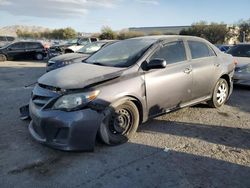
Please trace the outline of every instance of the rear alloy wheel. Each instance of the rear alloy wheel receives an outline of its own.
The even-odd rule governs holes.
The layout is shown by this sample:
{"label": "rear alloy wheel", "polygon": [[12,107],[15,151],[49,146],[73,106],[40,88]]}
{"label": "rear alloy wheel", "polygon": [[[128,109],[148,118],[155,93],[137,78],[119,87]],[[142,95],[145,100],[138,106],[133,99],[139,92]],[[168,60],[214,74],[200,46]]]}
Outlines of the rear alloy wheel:
{"label": "rear alloy wheel", "polygon": [[220,107],[227,101],[229,92],[229,88],[228,84],[226,80],[222,78],[220,78],[216,84],[216,86],[215,86],[212,98],[208,103],[211,107],[218,108]]}
{"label": "rear alloy wheel", "polygon": [[131,101],[127,101],[115,107],[109,108],[106,112],[106,114],[102,122],[98,133],[100,137],[103,142],[109,145],[116,145],[124,143],[128,141],[131,136],[135,133],[138,127],[139,123],[139,113],[137,108],[135,104]]}
{"label": "rear alloy wheel", "polygon": [[0,54],[0,61],[7,61],[7,57],[3,54]]}
{"label": "rear alloy wheel", "polygon": [[43,60],[43,56],[44,58],[43,54],[39,53],[35,54],[36,61],[37,60]]}

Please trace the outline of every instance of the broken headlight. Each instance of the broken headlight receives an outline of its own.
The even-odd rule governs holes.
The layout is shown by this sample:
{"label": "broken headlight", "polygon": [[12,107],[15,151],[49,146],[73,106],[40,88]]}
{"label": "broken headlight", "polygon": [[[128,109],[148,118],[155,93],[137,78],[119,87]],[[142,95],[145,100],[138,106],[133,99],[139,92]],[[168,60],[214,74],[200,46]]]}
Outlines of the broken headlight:
{"label": "broken headlight", "polygon": [[83,93],[72,94],[64,95],[57,99],[57,100],[54,104],[52,108],[53,109],[60,110],[64,110],[68,111],[75,110],[79,109],[83,107],[87,104],[92,101],[99,95],[100,91],[99,90],[95,90],[97,91],[94,91]]}

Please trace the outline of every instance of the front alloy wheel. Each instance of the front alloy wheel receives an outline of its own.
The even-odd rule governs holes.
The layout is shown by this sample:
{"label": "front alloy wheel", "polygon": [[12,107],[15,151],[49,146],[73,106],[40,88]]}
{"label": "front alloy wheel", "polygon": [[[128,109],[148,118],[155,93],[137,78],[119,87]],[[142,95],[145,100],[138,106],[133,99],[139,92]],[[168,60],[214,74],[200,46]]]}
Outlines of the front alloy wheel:
{"label": "front alloy wheel", "polygon": [[99,130],[99,135],[102,141],[107,144],[110,145],[116,145],[124,143],[128,141],[131,136],[135,133],[139,124],[139,113],[137,108],[135,104],[131,101],[127,101],[115,107],[110,107],[107,111]]}

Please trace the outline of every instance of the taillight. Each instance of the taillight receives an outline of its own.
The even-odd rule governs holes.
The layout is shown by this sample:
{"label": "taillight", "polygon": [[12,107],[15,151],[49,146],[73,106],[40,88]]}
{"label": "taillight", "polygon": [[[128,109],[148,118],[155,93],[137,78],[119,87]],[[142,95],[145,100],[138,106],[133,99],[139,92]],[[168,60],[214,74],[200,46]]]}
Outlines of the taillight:
{"label": "taillight", "polygon": [[236,66],[238,63],[239,62],[235,59],[233,59],[233,64]]}

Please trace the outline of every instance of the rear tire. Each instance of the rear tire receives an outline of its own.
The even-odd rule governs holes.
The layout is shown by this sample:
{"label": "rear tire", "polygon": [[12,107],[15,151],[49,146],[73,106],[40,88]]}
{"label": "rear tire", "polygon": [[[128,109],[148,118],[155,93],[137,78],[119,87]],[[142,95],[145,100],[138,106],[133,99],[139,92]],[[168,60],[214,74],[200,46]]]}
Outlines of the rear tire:
{"label": "rear tire", "polygon": [[5,62],[3,61],[7,61],[7,59],[6,55],[2,54],[0,54],[0,61]]}
{"label": "rear tire", "polygon": [[44,54],[38,53],[35,54],[35,59],[38,60],[43,60],[44,56],[42,55]]}
{"label": "rear tire", "polygon": [[209,102],[208,100],[208,104],[210,107],[217,108],[218,108],[225,104],[226,100],[227,102],[229,92],[229,88],[228,84],[226,80],[222,78],[220,78],[217,82],[213,92],[213,94],[212,98]]}
{"label": "rear tire", "polygon": [[100,138],[105,144],[110,145],[118,145],[127,142],[136,131],[138,127],[139,123],[139,113],[137,108],[135,104],[131,101],[126,101],[123,103],[113,107],[109,107],[109,109],[105,111],[105,116],[102,122],[98,132]]}

